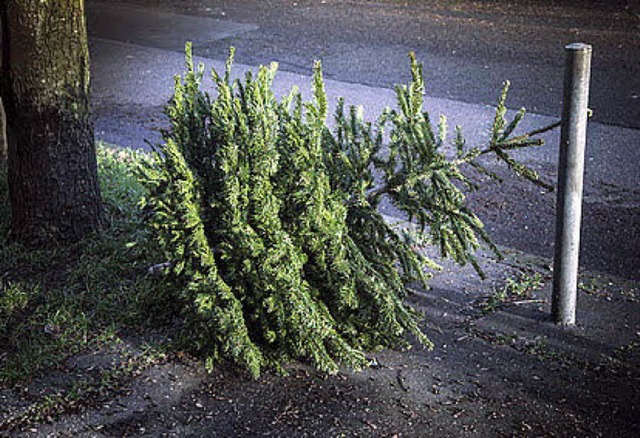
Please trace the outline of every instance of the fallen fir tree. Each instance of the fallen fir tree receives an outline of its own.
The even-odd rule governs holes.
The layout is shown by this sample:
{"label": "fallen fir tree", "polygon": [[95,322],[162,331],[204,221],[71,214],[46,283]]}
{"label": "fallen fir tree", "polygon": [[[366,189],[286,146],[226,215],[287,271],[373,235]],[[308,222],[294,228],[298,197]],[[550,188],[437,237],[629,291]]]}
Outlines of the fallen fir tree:
{"label": "fallen fir tree", "polygon": [[[420,252],[415,243],[425,241],[436,246],[443,257],[450,257],[460,264],[471,263],[481,272],[473,254],[482,242],[497,252],[478,217],[465,205],[464,191],[477,188],[460,170],[465,164],[489,174],[476,160],[480,155],[493,154],[522,176],[538,182],[537,174],[510,157],[507,151],[543,143],[528,135],[512,136],[525,111],[520,111],[509,125],[505,120],[506,85],[496,112],[490,143],[486,149],[467,148],[459,128],[455,132],[453,157],[445,153],[447,126],[443,117],[435,130],[423,106],[424,87],[421,66],[411,54],[412,83],[396,87],[398,110],[386,110],[373,125],[363,120],[362,111],[339,101],[333,130],[326,125],[328,106],[319,62],[314,67],[312,101],[304,101],[297,89],[278,101],[271,88],[277,66],[263,67],[239,81],[231,81],[232,50],[223,75],[212,71],[217,92],[215,98],[200,90],[204,67],[195,68],[188,45],[185,76],[176,78],[175,93],[166,111],[172,123],[154,157],[141,169],[149,193],[144,202],[151,213],[150,222],[169,262],[164,281],[168,283],[188,322],[191,344],[208,357],[210,365],[219,359],[230,359],[257,376],[264,366],[277,367],[290,360],[305,360],[324,372],[336,372],[339,363],[358,368],[366,366],[364,351],[384,347],[406,346],[411,334],[427,347],[433,346],[419,327],[421,315],[403,303],[407,282],[427,283],[429,271],[439,267]],[[376,208],[384,197],[419,226],[418,234],[400,230],[387,223]]]}

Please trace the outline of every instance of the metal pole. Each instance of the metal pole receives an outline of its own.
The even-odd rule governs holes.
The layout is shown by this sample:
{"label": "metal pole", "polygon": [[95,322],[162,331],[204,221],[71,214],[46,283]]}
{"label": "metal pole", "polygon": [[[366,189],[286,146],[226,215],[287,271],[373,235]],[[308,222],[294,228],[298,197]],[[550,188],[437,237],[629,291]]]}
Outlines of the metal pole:
{"label": "metal pole", "polygon": [[574,43],[565,47],[566,55],[563,108],[558,176],[558,188],[556,210],[556,225],[552,313],[555,324],[570,325],[575,324],[579,251],[583,185],[584,164],[588,110],[588,99],[592,49],[590,45],[579,43]]}

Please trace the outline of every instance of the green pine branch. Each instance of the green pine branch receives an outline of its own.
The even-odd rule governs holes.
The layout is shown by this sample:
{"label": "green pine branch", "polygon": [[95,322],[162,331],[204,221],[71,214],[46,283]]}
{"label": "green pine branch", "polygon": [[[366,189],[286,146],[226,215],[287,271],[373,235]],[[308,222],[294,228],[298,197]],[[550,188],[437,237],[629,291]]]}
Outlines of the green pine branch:
{"label": "green pine branch", "polygon": [[[312,100],[304,101],[297,88],[278,101],[272,90],[277,64],[262,68],[232,82],[233,48],[222,75],[212,70],[215,98],[202,91],[203,67],[194,65],[191,46],[187,44],[186,73],[175,80],[174,95],[166,109],[171,123],[155,156],[140,171],[150,193],[145,206],[151,212],[149,222],[171,265],[164,280],[174,288],[183,307],[192,347],[216,360],[230,359],[257,376],[265,365],[280,369],[289,360],[306,360],[325,372],[336,372],[340,363],[357,368],[365,365],[364,351],[372,348],[408,346],[408,334],[428,348],[433,346],[420,327],[421,315],[404,303],[407,283],[419,282],[426,286],[432,272],[440,267],[422,253],[424,245],[435,245],[443,255],[463,265],[469,263],[482,273],[474,254],[483,243],[498,253],[477,216],[466,204],[465,191],[478,188],[461,170],[465,164],[491,175],[476,159],[491,153],[525,178],[538,182],[537,174],[508,155],[508,151],[539,145],[538,132],[513,136],[525,113],[521,110],[510,123],[505,120],[506,85],[500,99],[488,148],[468,148],[460,130],[456,128],[451,158],[446,117],[441,117],[435,128],[424,109],[422,65],[410,54],[412,82],[396,87],[397,110],[386,109],[373,124],[364,120],[362,109],[338,102],[333,131],[327,126],[328,106],[320,62],[314,65]],[[385,197],[418,227],[399,227],[389,223],[377,209]]]}

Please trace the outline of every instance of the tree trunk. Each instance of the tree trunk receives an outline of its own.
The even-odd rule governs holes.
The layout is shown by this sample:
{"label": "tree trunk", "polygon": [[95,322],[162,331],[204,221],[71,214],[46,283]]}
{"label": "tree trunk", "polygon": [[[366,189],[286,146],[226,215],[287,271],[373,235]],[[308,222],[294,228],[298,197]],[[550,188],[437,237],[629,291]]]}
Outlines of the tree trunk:
{"label": "tree trunk", "polygon": [[[0,160],[6,161],[8,156],[7,144],[6,123],[6,118],[1,96],[3,75],[4,71],[2,65],[3,56],[0,56]],[[2,24],[3,24],[2,13],[0,12],[0,48],[4,46],[3,40],[4,40],[3,36],[4,34]],[[4,6],[0,6],[0,11],[4,8]]]}
{"label": "tree trunk", "polygon": [[4,106],[0,97],[0,160],[6,160],[8,156],[7,144],[6,123],[6,119],[4,110]]}
{"label": "tree trunk", "polygon": [[89,95],[89,60],[83,0],[3,0],[3,94],[8,132],[8,173],[13,235],[23,242],[40,244],[56,241],[68,242],[78,240],[99,228],[102,221],[102,214]]}

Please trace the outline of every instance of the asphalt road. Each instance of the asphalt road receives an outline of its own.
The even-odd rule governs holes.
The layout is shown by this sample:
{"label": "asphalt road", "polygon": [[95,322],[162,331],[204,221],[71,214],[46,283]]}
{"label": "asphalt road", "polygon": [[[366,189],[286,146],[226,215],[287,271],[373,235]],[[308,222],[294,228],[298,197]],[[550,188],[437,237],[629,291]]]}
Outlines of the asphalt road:
{"label": "asphalt road", "polygon": [[[314,59],[322,59],[331,102],[338,96],[345,96],[348,102],[366,105],[370,117],[394,102],[392,84],[408,81],[409,68],[405,53],[414,49],[426,67],[428,107],[432,114],[448,114],[451,126],[460,122],[468,139],[476,145],[486,133],[501,82],[508,77],[513,83],[508,104],[510,108],[528,107],[529,127],[540,127],[557,120],[561,104],[564,44],[578,39],[593,44],[595,53],[591,100],[595,115],[590,122],[587,155],[582,260],[586,268],[634,279],[640,275],[640,173],[637,168],[640,157],[640,113],[639,20],[633,9],[612,3],[542,1],[516,7],[515,2],[425,1],[348,2],[329,0],[298,1],[239,0],[231,2],[207,0],[129,0],[125,3],[87,1],[98,137],[116,144],[138,147],[160,140],[157,129],[163,125],[162,108],[171,94],[172,76],[182,71],[184,40],[193,40],[197,61],[221,69],[230,45],[237,47],[237,73],[274,60],[281,66],[276,85],[281,94],[294,84],[308,87],[310,68]],[[498,243],[547,257],[553,254],[554,195],[542,195],[533,187],[511,179],[501,188],[490,186],[471,200]],[[520,157],[553,181],[557,157],[558,131],[547,135],[548,147],[525,152]]]}
{"label": "asphalt road", "polygon": [[308,74],[315,59],[322,59],[327,78],[379,87],[390,87],[409,78],[407,53],[414,50],[425,65],[429,95],[466,102],[486,104],[494,101],[502,81],[509,79],[513,84],[509,102],[512,107],[525,107],[535,113],[557,116],[561,110],[564,57],[563,47],[570,42],[584,42],[594,45],[591,103],[595,121],[620,126],[640,128],[640,8],[637,1],[584,1],[539,0],[534,2],[513,0],[474,1],[466,0],[369,0],[355,1],[333,0],[245,0],[227,1],[205,0],[125,0],[130,4],[134,3],[176,12],[203,16],[255,26],[253,30],[208,42],[202,41],[194,47],[196,54],[217,59],[224,58],[230,45],[237,47],[237,61],[249,65],[278,61],[283,70]]}

